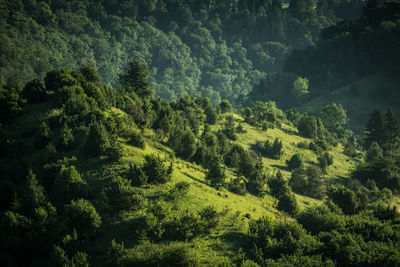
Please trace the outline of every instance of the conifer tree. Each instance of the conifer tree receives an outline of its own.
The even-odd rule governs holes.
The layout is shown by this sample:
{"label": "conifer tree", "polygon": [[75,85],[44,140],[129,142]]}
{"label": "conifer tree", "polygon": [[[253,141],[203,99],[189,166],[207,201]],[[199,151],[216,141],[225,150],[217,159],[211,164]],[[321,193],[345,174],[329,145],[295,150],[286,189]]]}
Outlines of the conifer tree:
{"label": "conifer tree", "polygon": [[364,131],[365,136],[364,139],[364,148],[367,149],[374,141],[378,143],[381,147],[384,142],[384,119],[382,114],[380,110],[375,110],[370,116],[370,117],[366,125],[366,127]]}
{"label": "conifer tree", "polygon": [[386,150],[396,149],[394,148],[398,147],[400,134],[399,123],[398,118],[397,120],[396,116],[390,108],[385,114],[384,117],[384,126],[385,124],[384,133],[384,139],[385,143],[384,148]]}

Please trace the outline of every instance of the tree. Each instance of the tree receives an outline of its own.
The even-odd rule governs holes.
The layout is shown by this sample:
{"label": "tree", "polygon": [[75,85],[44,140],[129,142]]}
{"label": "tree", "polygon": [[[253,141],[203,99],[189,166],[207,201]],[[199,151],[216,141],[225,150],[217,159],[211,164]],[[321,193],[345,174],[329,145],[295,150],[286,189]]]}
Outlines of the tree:
{"label": "tree", "polygon": [[17,88],[13,87],[9,87],[11,88],[0,88],[0,123],[4,123],[8,122],[16,117],[20,114],[22,110],[22,106],[25,102]]}
{"label": "tree", "polygon": [[136,93],[140,98],[148,100],[152,99],[153,93],[153,89],[150,87],[148,79],[148,66],[137,61],[133,61],[128,64],[128,68],[127,72],[120,75],[120,80],[122,85],[126,87],[127,91]]}
{"label": "tree", "polygon": [[289,11],[292,16],[301,20],[305,20],[305,19],[309,18],[315,14],[314,8],[315,6],[315,1],[313,0],[291,0],[289,6]]}
{"label": "tree", "polygon": [[331,132],[335,134],[339,137],[343,136],[344,130],[344,126],[347,122],[347,115],[345,110],[341,104],[337,105],[336,103],[332,103],[332,104],[324,106],[320,113],[322,122],[326,129]]}
{"label": "tree", "polygon": [[293,155],[287,163],[289,169],[292,170],[299,168],[302,168],[304,163],[300,155],[296,153],[296,154]]}
{"label": "tree", "polygon": [[231,116],[227,116],[226,118],[225,127],[223,131],[227,138],[228,138],[234,141],[237,139],[235,126],[233,117]]}
{"label": "tree", "polygon": [[293,83],[292,92],[292,94],[296,97],[301,97],[308,94],[309,92],[308,90],[309,86],[309,82],[307,78],[298,77]]}
{"label": "tree", "polygon": [[371,163],[374,161],[383,157],[383,151],[380,147],[378,143],[375,141],[373,142],[372,142],[367,151],[366,158],[367,159],[365,159],[367,163]]}
{"label": "tree", "polygon": [[305,195],[316,198],[321,198],[324,194],[324,183],[323,183],[321,170],[315,166],[309,166],[305,169],[296,169],[292,171],[291,178],[289,182],[290,187],[297,193]]}
{"label": "tree", "polygon": [[378,110],[374,110],[372,114],[370,116],[367,122],[364,132],[364,149],[368,149],[372,143],[373,141],[377,142],[381,147],[384,143],[384,130],[385,126],[384,119],[382,113]]}
{"label": "tree", "polygon": [[333,163],[333,159],[332,155],[331,155],[327,152],[324,153],[318,157],[318,165],[324,174],[326,174],[328,166],[332,165]]}
{"label": "tree", "polygon": [[168,182],[172,179],[171,178],[173,168],[173,164],[171,162],[169,167],[168,168],[165,164],[165,160],[163,160],[158,156],[151,155],[147,155],[145,158],[146,161],[143,167],[143,169],[145,173],[148,178],[148,182],[151,183],[156,184],[160,184]]}
{"label": "tree", "polygon": [[54,195],[57,200],[61,203],[65,203],[72,199],[75,199],[84,195],[86,187],[86,183],[82,178],[75,166],[67,166],[69,167],[63,165],[61,168],[59,173],[55,180],[55,188]]}
{"label": "tree", "polygon": [[22,92],[23,97],[27,99],[28,104],[40,103],[46,100],[47,99],[47,95],[46,90],[42,82],[36,79],[34,79],[27,83],[24,88]]}
{"label": "tree", "polygon": [[220,110],[222,114],[231,112],[232,111],[232,107],[231,103],[227,100],[223,100],[219,105]]}
{"label": "tree", "polygon": [[96,69],[92,66],[88,64],[81,64],[79,68],[79,71],[84,77],[87,82],[92,82],[98,84],[100,84],[100,81],[101,79]]}
{"label": "tree", "polygon": [[108,147],[110,147],[110,142],[107,130],[106,129],[103,124],[97,122],[93,122],[89,127],[89,129],[84,146],[84,151],[88,154],[93,156],[97,156],[101,155],[105,153]]}
{"label": "tree", "polygon": [[101,218],[93,205],[90,201],[83,199],[79,199],[77,200],[73,200],[65,206],[65,211],[67,220],[71,229],[77,229],[78,232],[82,234],[89,232],[89,233],[93,233],[100,227],[102,222]]}
{"label": "tree", "polygon": [[396,148],[399,146],[400,138],[400,132],[399,121],[396,116],[390,108],[385,114],[384,117],[384,140],[385,142],[384,149],[388,151]]}
{"label": "tree", "polygon": [[125,178],[119,177],[113,177],[111,183],[105,190],[105,195],[108,201],[109,208],[109,212],[113,215],[118,214],[123,211],[136,210],[141,208],[145,200],[143,195],[140,190],[131,186],[131,182]]}
{"label": "tree", "polygon": [[277,209],[280,210],[284,211],[291,215],[294,215],[298,213],[299,209],[298,203],[296,198],[295,196],[290,189],[287,191],[282,195],[278,198],[278,202]]}
{"label": "tree", "polygon": [[216,161],[209,169],[206,176],[206,180],[210,182],[213,187],[220,187],[224,185],[225,183],[225,177],[226,177],[225,173],[225,169],[220,162]]}
{"label": "tree", "polygon": [[317,135],[318,126],[317,125],[317,121],[315,117],[316,116],[311,115],[306,113],[307,114],[302,115],[298,123],[297,122],[297,127],[300,134],[301,135],[305,137],[311,138],[315,138]]}
{"label": "tree", "polygon": [[46,89],[48,91],[53,91],[57,92],[65,86],[71,86],[77,83],[76,79],[72,76],[71,71],[65,68],[58,68],[60,69],[55,69],[48,72],[46,75],[44,80]]}

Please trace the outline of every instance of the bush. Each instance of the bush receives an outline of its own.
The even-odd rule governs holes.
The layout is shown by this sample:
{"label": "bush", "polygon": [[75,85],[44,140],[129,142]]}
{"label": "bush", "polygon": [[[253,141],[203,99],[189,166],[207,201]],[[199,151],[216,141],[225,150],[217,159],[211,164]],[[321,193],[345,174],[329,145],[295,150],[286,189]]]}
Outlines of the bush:
{"label": "bush", "polygon": [[106,153],[110,160],[114,162],[118,162],[124,155],[124,149],[121,143],[117,142],[107,148]]}
{"label": "bush", "polygon": [[318,158],[318,166],[321,168],[322,172],[326,174],[328,166],[332,165],[333,163],[333,157],[334,156],[330,155],[327,151],[320,156]]}
{"label": "bush", "polygon": [[219,222],[219,215],[218,213],[213,206],[208,206],[204,208],[199,212],[200,217],[206,222],[206,229],[210,232],[212,228],[213,229],[217,227]]}
{"label": "bush", "polygon": [[53,134],[46,122],[42,122],[39,128],[35,137],[35,146],[38,148],[42,148],[49,144],[51,142]]}
{"label": "bush", "polygon": [[231,103],[227,100],[223,100],[219,105],[219,108],[222,114],[231,112],[232,111],[232,107]]}
{"label": "bush", "polygon": [[129,142],[132,146],[137,147],[143,149],[144,149],[146,144],[144,139],[140,132],[134,130],[130,135]]}
{"label": "bush", "polygon": [[283,145],[282,146],[282,141],[277,138],[276,137],[273,144],[271,144],[268,139],[266,142],[257,141],[255,145],[255,149],[263,155],[263,156],[279,160],[283,153],[282,149]]}
{"label": "bush", "polygon": [[206,234],[208,232],[206,223],[199,215],[190,213],[187,213],[180,217],[176,218],[176,217],[171,221],[166,224],[166,234],[165,232],[167,238],[175,240],[188,241],[200,235]]}
{"label": "bush", "polygon": [[246,195],[246,186],[247,180],[244,176],[240,176],[230,181],[228,188],[231,192],[241,195]]}
{"label": "bush", "polygon": [[127,177],[131,182],[132,180],[133,185],[137,186],[141,186],[147,184],[148,180],[148,176],[145,173],[143,169],[135,165],[134,167],[131,163],[130,166],[130,167],[127,173]]}
{"label": "bush", "polygon": [[225,177],[226,177],[225,173],[225,169],[220,162],[215,162],[210,168],[208,171],[206,176],[206,180],[210,182],[213,187],[220,187],[224,185],[225,183]]}
{"label": "bush", "polygon": [[357,196],[354,191],[351,190],[343,186],[339,186],[337,187],[333,187],[328,190],[328,194],[329,198],[333,200],[334,203],[338,205],[345,214],[355,214],[359,207],[359,204]]}
{"label": "bush", "polygon": [[76,200],[72,200],[70,204],[66,205],[65,208],[66,217],[69,223],[71,229],[75,229],[83,234],[87,232],[92,233],[96,231],[100,226],[102,222],[101,218],[97,212],[95,208],[90,201],[83,199]]}
{"label": "bush", "polygon": [[55,188],[54,195],[58,202],[63,203],[68,202],[69,200],[84,196],[86,189],[86,182],[82,178],[80,174],[74,166],[62,166],[58,175],[55,180]]}
{"label": "bush", "polygon": [[119,214],[121,211],[137,210],[141,208],[145,200],[145,199],[141,191],[136,188],[132,187],[130,181],[121,177],[114,177],[111,183],[105,190],[105,195],[108,201],[109,208],[111,215]]}
{"label": "bush", "polygon": [[147,214],[142,214],[132,220],[132,229],[140,239],[160,240],[165,230],[162,224],[158,219],[157,217],[150,213],[145,213]]}
{"label": "bush", "polygon": [[305,195],[316,198],[322,198],[324,194],[324,184],[322,178],[322,174],[319,168],[314,166],[308,166],[306,170],[300,169],[295,169],[292,173],[291,178],[289,184],[293,190],[297,193]]}
{"label": "bush", "polygon": [[147,155],[145,158],[146,161],[143,167],[143,169],[145,173],[148,178],[148,182],[151,183],[156,184],[160,184],[165,183],[170,181],[173,169],[173,165],[171,162],[169,167],[168,168],[165,164],[166,161],[161,159],[160,157],[152,155]]}
{"label": "bush", "polygon": [[302,159],[300,155],[298,154],[294,154],[287,163],[289,170],[297,169],[298,168],[302,168],[304,164]]}
{"label": "bush", "polygon": [[180,200],[187,196],[187,195],[189,191],[190,185],[188,182],[183,181],[175,184],[175,186],[171,189],[167,195],[167,199],[170,200],[174,201],[176,200]]}
{"label": "bush", "polygon": [[98,156],[104,154],[109,146],[110,146],[110,142],[107,130],[106,129],[103,124],[95,122],[90,125],[89,129],[84,146],[84,151],[88,154],[94,156]]}

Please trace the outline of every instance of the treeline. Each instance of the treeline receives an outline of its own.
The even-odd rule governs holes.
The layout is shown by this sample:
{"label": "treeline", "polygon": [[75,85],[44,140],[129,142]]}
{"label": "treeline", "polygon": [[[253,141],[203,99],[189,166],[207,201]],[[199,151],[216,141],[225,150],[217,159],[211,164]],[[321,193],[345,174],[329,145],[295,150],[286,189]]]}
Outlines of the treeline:
{"label": "treeline", "polygon": [[187,94],[198,97],[210,97],[214,106],[224,98],[233,103],[239,96],[248,94],[256,83],[268,73],[278,71],[282,68],[285,57],[294,48],[305,48],[314,44],[319,37],[320,29],[343,19],[355,17],[358,11],[358,1],[335,1],[334,6],[328,1],[319,1],[316,10],[314,1],[307,0],[295,1],[286,9],[281,0],[205,1],[171,1],[167,0],[145,1],[41,1],[10,1],[2,0],[0,17],[1,45],[0,82],[4,83],[9,76],[16,72],[26,81],[37,77],[44,78],[47,71],[59,67],[76,68],[83,63],[94,65],[98,69],[103,82],[115,86],[119,83],[118,75],[125,69],[132,59],[148,64],[151,75],[151,86],[155,89],[156,95],[169,99],[177,99]]}

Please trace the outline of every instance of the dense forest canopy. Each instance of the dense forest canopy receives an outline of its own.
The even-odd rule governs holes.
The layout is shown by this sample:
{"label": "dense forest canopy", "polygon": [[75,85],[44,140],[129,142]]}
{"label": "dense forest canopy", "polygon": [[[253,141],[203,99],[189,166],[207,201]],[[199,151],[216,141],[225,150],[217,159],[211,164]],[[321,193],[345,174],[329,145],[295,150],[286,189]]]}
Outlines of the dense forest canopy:
{"label": "dense forest canopy", "polygon": [[281,71],[285,57],[294,49],[304,49],[315,44],[319,37],[321,29],[332,25],[336,22],[357,17],[363,4],[361,0],[319,1],[316,6],[313,0],[290,1],[290,5],[279,0],[201,1],[178,1],[174,0],[130,1],[125,0],[111,1],[12,1],[2,0],[0,17],[1,45],[0,82],[4,83],[7,77],[15,73],[19,74],[24,81],[37,77],[43,78],[46,72],[55,67],[76,67],[83,63],[89,63],[96,67],[105,84],[118,85],[118,74],[127,67],[128,62],[134,59],[149,64],[151,83],[157,95],[169,99],[175,99],[187,94],[200,97],[209,97],[215,106],[222,98],[234,102],[239,96],[248,94],[254,86],[269,73]]}

